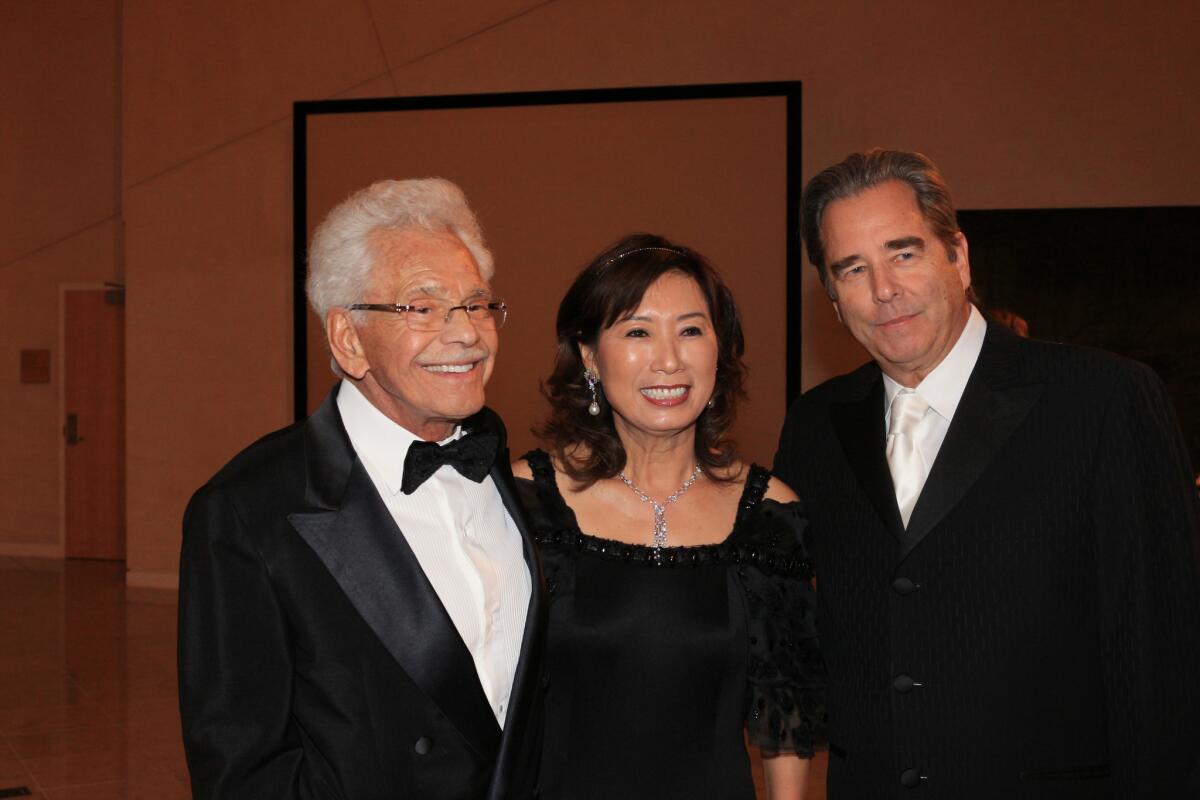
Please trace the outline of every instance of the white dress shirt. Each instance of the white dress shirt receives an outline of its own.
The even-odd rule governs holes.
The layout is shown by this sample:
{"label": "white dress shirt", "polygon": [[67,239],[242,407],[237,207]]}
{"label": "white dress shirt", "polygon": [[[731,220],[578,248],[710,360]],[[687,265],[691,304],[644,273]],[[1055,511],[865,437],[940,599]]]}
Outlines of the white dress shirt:
{"label": "white dress shirt", "polygon": [[[931,470],[942,445],[967,383],[978,359],[986,333],[986,322],[978,309],[972,306],[965,326],[953,348],[913,391],[931,406],[913,432],[914,441],[918,446],[927,469]],[[885,374],[884,379],[884,403],[885,437],[890,426],[891,406],[896,396],[904,387]]]}
{"label": "white dress shirt", "polygon": [[[419,438],[394,422],[372,405],[352,383],[343,379],[337,398],[338,408],[352,446],[472,656],[484,692],[500,725],[504,724],[524,630],[531,589],[531,579],[519,531],[504,506],[491,476],[478,484],[460,475],[452,466],[443,465],[411,495],[402,494],[403,465],[409,446]],[[448,441],[458,438],[462,430],[457,428]]]}

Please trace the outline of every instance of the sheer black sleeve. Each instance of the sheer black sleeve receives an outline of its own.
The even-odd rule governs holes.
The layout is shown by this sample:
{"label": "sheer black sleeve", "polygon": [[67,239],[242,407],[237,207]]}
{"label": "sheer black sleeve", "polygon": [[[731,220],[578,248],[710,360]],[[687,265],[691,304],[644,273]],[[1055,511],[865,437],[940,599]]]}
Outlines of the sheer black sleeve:
{"label": "sheer black sleeve", "polygon": [[735,568],[743,588],[748,609],[748,641],[749,645],[747,726],[750,742],[769,755],[783,753],[811,756],[824,739],[825,717],[824,701],[825,667],[820,653],[815,625],[816,600],[813,585],[813,574],[802,540],[808,523],[801,504],[763,500],[744,510],[733,539],[741,554],[741,562]]}

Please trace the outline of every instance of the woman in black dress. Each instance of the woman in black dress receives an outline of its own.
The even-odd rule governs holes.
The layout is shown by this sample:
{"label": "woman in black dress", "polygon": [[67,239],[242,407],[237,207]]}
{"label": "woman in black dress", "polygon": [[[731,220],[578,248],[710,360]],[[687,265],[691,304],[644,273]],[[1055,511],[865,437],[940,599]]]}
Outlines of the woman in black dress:
{"label": "woman in black dress", "polygon": [[739,461],[727,433],[743,390],[743,336],[734,300],[711,266],[695,252],[653,235],[628,236],[596,258],[575,280],[559,308],[557,364],[544,389],[553,409],[540,432],[549,450],[529,453],[513,467],[540,546],[551,603],[545,741],[540,795],[547,800],[621,798],[753,800],[755,795],[744,734],[763,751],[769,798],[801,798],[809,760],[824,717],[819,695],[824,673],[814,633],[812,575],[803,547],[804,513],[794,494],[762,468]]}

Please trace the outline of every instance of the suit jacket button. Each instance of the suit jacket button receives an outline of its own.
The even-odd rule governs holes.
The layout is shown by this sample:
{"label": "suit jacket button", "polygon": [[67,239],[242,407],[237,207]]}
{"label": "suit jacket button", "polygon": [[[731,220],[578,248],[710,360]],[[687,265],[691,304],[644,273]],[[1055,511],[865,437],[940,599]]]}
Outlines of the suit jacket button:
{"label": "suit jacket button", "polygon": [[898,692],[904,694],[909,692],[917,685],[913,679],[907,675],[900,675],[895,678],[893,682],[894,689]]}
{"label": "suit jacket button", "polygon": [[416,754],[424,756],[430,753],[433,747],[433,741],[428,737],[421,736],[414,744],[414,750]]}
{"label": "suit jacket button", "polygon": [[910,768],[903,771],[900,776],[900,784],[906,788],[915,788],[920,785],[922,778],[919,770]]}
{"label": "suit jacket button", "polygon": [[916,586],[912,580],[906,577],[900,577],[893,580],[892,587],[898,594],[906,596],[910,594],[915,590]]}

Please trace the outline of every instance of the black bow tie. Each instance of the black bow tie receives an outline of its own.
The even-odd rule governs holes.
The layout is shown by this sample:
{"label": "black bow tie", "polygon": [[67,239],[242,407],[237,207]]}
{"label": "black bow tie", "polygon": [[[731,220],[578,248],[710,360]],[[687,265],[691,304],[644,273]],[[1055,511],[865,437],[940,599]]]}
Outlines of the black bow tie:
{"label": "black bow tie", "polygon": [[448,464],[454,467],[463,476],[477,483],[482,482],[495,462],[500,437],[493,433],[471,433],[443,446],[433,442],[417,441],[410,445],[405,458],[401,491],[409,496],[427,479],[442,466]]}

